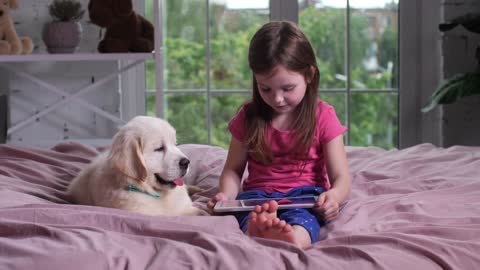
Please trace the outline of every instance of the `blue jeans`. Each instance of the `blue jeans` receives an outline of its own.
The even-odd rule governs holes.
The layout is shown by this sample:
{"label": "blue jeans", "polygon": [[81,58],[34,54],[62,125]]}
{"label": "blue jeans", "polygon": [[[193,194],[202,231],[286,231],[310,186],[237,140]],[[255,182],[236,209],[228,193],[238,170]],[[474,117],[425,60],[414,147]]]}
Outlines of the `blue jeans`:
{"label": "blue jeans", "polygon": [[[304,227],[308,232],[311,238],[312,243],[318,242],[319,238],[320,227],[324,225],[323,219],[311,209],[299,208],[293,209],[278,210],[277,215],[280,220],[284,220],[287,224],[294,225],[298,225]],[[263,199],[289,197],[311,195],[318,196],[326,190],[324,188],[311,186],[305,186],[301,187],[295,188],[286,193],[276,192],[269,193],[259,190],[251,190],[239,193],[236,199]],[[245,232],[247,229],[247,222],[249,218],[250,212],[236,212],[234,215],[238,221],[241,229]]]}

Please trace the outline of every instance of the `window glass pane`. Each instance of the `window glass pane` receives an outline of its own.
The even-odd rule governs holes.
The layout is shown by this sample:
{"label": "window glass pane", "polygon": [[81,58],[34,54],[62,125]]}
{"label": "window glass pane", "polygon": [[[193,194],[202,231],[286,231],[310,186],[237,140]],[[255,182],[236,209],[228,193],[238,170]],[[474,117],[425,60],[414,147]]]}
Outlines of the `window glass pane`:
{"label": "window glass pane", "polygon": [[[334,107],[336,112],[337,116],[342,124],[347,127],[346,102],[346,96],[345,92],[333,93],[324,93],[320,90],[320,98]],[[344,137],[344,143],[347,144],[347,133],[345,133],[343,139]]]}
{"label": "window glass pane", "polygon": [[206,94],[165,94],[166,104],[166,117],[170,123],[177,130],[177,143],[181,144],[188,143],[208,144],[208,140],[206,108]]}
{"label": "window glass pane", "polygon": [[346,85],[345,51],[346,15],[346,1],[334,0],[336,1],[315,1],[299,0],[299,24],[314,48],[317,58],[320,74],[320,89],[337,88],[345,89]]}
{"label": "window glass pane", "polygon": [[361,0],[352,0],[350,3],[351,53],[351,59],[352,89],[374,89],[397,88],[398,80],[396,74],[398,70],[398,1],[386,0],[367,1]]}
{"label": "window glass pane", "polygon": [[169,90],[180,89],[202,89],[206,87],[206,30],[206,6],[204,0],[164,0],[163,26],[164,40],[163,52],[164,70],[164,88]]}
{"label": "window glass pane", "polygon": [[212,98],[212,140],[212,144],[226,148],[228,148],[230,141],[230,133],[227,126],[230,120],[237,112],[240,106],[247,100],[251,98],[251,93],[245,94],[232,94],[214,95]]}
{"label": "window glass pane", "polygon": [[[248,0],[246,1],[230,0],[222,1],[210,1],[210,53],[211,57],[210,62],[210,85],[211,89],[220,90],[233,90],[242,89],[251,90],[252,76],[248,64],[248,49],[249,43],[253,35],[262,24],[269,22],[269,0]],[[251,93],[247,92],[244,94],[214,94],[211,99],[211,105],[212,133],[211,144],[221,146],[227,148],[230,141],[230,134],[227,128],[228,122],[235,114],[241,104],[251,97]]]}
{"label": "window glass pane", "polygon": [[398,97],[397,93],[366,93],[354,92],[351,97],[351,111],[352,119],[350,128],[351,136],[351,145],[360,146],[370,146],[372,145],[382,147],[387,149],[397,147],[398,135],[398,121],[397,117],[398,105]]}
{"label": "window glass pane", "polygon": [[150,116],[156,116],[156,111],[155,96],[152,94],[150,94],[146,96],[146,114]]}
{"label": "window glass pane", "polygon": [[146,71],[145,69],[146,75],[146,89],[150,89],[152,90],[156,88],[155,81],[156,83],[155,76],[155,61],[153,60],[150,60],[146,61]]}
{"label": "window glass pane", "polygon": [[251,89],[251,74],[248,65],[248,48],[251,37],[260,26],[269,21],[269,0],[242,1],[231,0],[225,1],[210,1],[210,46],[211,62],[210,67],[211,89]]}
{"label": "window glass pane", "polygon": [[151,22],[154,23],[153,0],[145,0],[144,3],[145,10],[144,17]]}
{"label": "window glass pane", "polygon": [[[151,60],[147,60],[149,61],[146,61],[145,69],[146,75],[146,89],[155,89],[155,61]],[[145,0],[145,18],[154,24],[155,20],[153,11],[154,7],[153,0]],[[148,115],[155,115],[155,106],[154,97],[147,95],[147,106],[146,110]]]}
{"label": "window glass pane", "polygon": [[[164,81],[163,85],[164,89],[172,90],[179,89],[206,89],[206,83],[206,5],[204,0],[163,0],[163,40]],[[146,67],[147,79],[147,89],[155,89],[155,65],[154,61],[148,61]],[[145,17],[154,22],[153,0],[146,0],[145,5]],[[149,95],[149,99],[155,98]]]}
{"label": "window glass pane", "polygon": [[323,100],[331,105],[335,108],[336,113],[342,124],[346,125],[347,121],[345,120],[347,119],[346,112],[346,94],[344,93],[322,93],[320,90],[320,94],[319,97]]}

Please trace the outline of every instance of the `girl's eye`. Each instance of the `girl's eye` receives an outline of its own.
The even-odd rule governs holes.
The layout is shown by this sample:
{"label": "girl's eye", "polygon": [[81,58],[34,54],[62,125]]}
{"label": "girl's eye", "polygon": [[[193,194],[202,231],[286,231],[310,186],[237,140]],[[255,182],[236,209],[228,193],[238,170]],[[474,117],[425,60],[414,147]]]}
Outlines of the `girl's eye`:
{"label": "girl's eye", "polygon": [[259,87],[260,91],[265,92],[267,92],[271,89],[267,88],[260,88]]}
{"label": "girl's eye", "polygon": [[154,151],[159,152],[163,152],[165,149],[165,147],[163,146],[160,147],[155,149]]}
{"label": "girl's eye", "polygon": [[287,92],[292,90],[296,87],[292,86],[288,86],[282,89],[286,92]]}

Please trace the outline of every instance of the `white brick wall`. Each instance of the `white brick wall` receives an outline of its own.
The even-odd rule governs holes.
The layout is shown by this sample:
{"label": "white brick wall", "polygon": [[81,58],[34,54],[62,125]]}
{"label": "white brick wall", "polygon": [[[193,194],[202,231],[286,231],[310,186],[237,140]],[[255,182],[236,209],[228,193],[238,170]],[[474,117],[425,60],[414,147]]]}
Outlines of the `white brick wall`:
{"label": "white brick wall", "polygon": [[[443,146],[459,145],[480,145],[480,96],[474,96],[465,98],[453,104],[442,106],[443,112],[442,128],[443,142]],[[475,52],[476,46],[480,45],[480,34],[471,33],[460,26],[452,30],[447,32],[442,36],[443,62],[443,74],[444,78],[448,78],[455,74],[460,73],[471,72],[475,70],[477,66],[475,58]],[[480,0],[445,0],[443,3],[445,21],[469,13],[480,13]]]}

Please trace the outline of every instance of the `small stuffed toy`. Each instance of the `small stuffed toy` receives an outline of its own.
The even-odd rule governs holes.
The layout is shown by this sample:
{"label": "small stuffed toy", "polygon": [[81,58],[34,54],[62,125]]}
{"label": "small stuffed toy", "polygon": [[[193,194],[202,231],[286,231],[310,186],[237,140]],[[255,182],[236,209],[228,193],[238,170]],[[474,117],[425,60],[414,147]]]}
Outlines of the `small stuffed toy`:
{"label": "small stuffed toy", "polygon": [[152,52],[154,48],[154,26],[143,17],[135,13],[133,9],[132,0],[90,0],[88,5],[89,17],[91,22],[101,27],[106,28],[106,32],[103,39],[98,45],[98,51],[102,53],[148,52]]}
{"label": "small stuffed toy", "polygon": [[2,0],[0,3],[0,55],[13,54],[28,54],[32,52],[33,48],[33,44],[32,40],[28,37],[19,37],[14,27],[14,24],[10,14],[10,9],[16,9],[18,6],[17,0]]}

